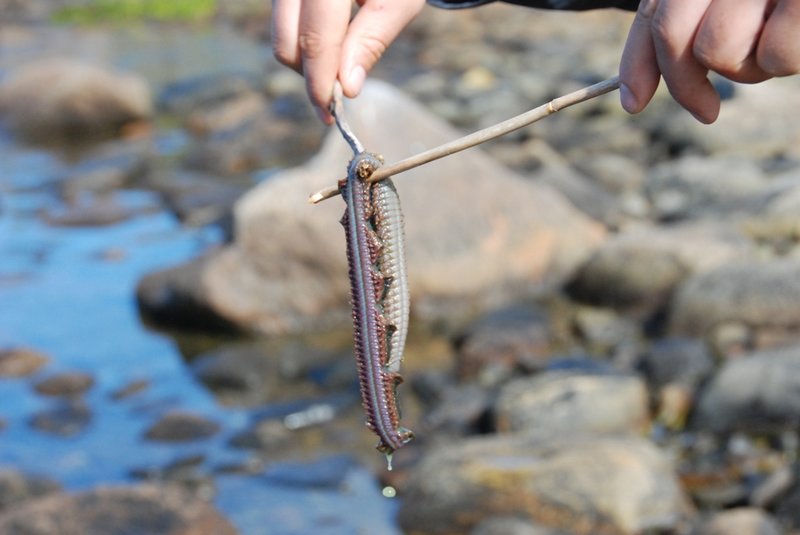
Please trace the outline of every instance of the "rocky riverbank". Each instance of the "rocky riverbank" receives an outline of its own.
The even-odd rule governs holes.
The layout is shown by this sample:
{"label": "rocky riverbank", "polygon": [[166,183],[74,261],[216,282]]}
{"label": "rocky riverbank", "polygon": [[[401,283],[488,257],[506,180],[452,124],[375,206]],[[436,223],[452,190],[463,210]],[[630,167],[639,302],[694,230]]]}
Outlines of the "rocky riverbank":
{"label": "rocky riverbank", "polygon": [[[260,532],[227,520],[207,502],[213,495],[225,514],[225,478],[230,475],[313,490],[354,488],[354,464],[371,466],[381,484],[401,498],[397,524],[409,533],[536,534],[640,533],[763,534],[800,532],[797,474],[800,362],[799,234],[800,132],[794,110],[800,109],[797,77],[750,87],[713,80],[725,100],[716,125],[700,126],[662,93],[642,115],[630,118],[610,95],[565,111],[490,144],[420,168],[395,179],[405,209],[413,325],[399,402],[418,440],[397,453],[394,472],[386,473],[361,422],[350,353],[347,279],[338,199],[309,207],[307,195],[340,179],[349,155],[338,133],[321,128],[305,101],[302,80],[264,55],[263,71],[216,68],[200,75],[147,78],[95,60],[60,61],[51,50],[34,63],[25,55],[38,30],[19,23],[1,34],[27,61],[8,61],[0,87],[4,125],[14,136],[52,147],[68,161],[46,185],[58,193],[35,217],[50,228],[104,228],[167,211],[184,227],[212,225],[223,238],[182,265],[162,265],[139,280],[135,298],[148,323],[175,330],[188,377],[213,393],[222,413],[176,404],[147,393],[159,379],[144,375],[113,387],[90,371],[52,366],[61,356],[21,345],[2,354],[0,372],[8,384],[26,383],[48,406],[21,419],[0,409],[0,436],[25,424],[58,440],[81,439],[92,426],[99,390],[113,403],[156,404],[138,420],[140,439],[173,452],[169,460],[138,466],[125,486],[64,492],[57,481],[32,478],[9,467],[0,478],[0,533],[65,524],[82,534],[121,503],[132,504],[114,526],[162,519],[154,533],[193,533],[194,526],[214,524],[218,533]],[[631,16],[620,13],[557,14],[493,5],[456,14],[427,9],[385,57],[362,96],[348,104],[348,118],[366,146],[392,161],[513,115],[613,73]],[[326,524],[292,507],[274,515],[295,529]],[[188,443],[236,455],[236,463],[207,462],[205,448],[182,449]],[[116,262],[127,253],[123,248],[104,251],[103,262]],[[69,80],[73,92],[56,91],[50,80]],[[351,526],[331,512],[332,532]],[[371,524],[375,533],[393,533],[389,524]],[[281,460],[323,459],[276,466]],[[25,110],[46,111],[35,122]]]}

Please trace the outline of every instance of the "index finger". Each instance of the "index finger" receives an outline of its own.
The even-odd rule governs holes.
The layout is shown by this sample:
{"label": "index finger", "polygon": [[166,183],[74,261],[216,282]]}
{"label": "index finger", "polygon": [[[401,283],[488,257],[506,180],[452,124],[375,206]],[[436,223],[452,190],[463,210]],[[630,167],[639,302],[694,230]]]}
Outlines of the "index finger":
{"label": "index finger", "polygon": [[656,56],[660,72],[673,98],[701,122],[710,123],[715,120],[719,112],[719,96],[707,77],[708,69],[694,57],[692,47],[694,38],[707,9],[712,0],[660,0],[653,16],[652,27]]}
{"label": "index finger", "polygon": [[306,82],[307,92],[321,119],[329,125],[333,119],[327,110],[332,94],[332,89],[338,73],[341,57],[341,47],[349,24],[351,4],[349,0],[307,0],[301,5],[298,35],[298,42],[302,63],[302,69]]}

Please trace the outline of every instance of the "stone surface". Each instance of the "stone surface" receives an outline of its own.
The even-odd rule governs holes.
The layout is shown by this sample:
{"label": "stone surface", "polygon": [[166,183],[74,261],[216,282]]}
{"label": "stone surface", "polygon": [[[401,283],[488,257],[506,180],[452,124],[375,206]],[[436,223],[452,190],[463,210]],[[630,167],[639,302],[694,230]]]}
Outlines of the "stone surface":
{"label": "stone surface", "polygon": [[200,415],[182,411],[175,410],[166,414],[146,430],[144,437],[149,440],[164,442],[184,442],[203,439],[215,435],[220,429],[220,425]]}
{"label": "stone surface", "polygon": [[457,342],[457,374],[461,380],[472,379],[480,376],[484,371],[493,375],[508,376],[519,368],[533,370],[544,368],[552,352],[550,331],[546,315],[538,310],[522,306],[510,306],[490,312],[468,326]]}
{"label": "stone surface", "polygon": [[236,535],[237,531],[213,506],[173,486],[140,485],[127,487],[102,487],[75,494],[60,494],[30,502],[0,516],[0,535],[85,535],[92,534],[115,535],[128,535],[134,533],[146,533],[150,535]]}
{"label": "stone surface", "polygon": [[53,397],[71,397],[80,396],[94,386],[94,379],[92,375],[81,372],[63,372],[48,376],[35,383],[34,388],[40,394]]}
{"label": "stone surface", "polygon": [[660,339],[654,342],[641,358],[638,364],[638,368],[645,376],[650,384],[657,386],[662,386],[672,383],[678,383],[693,386],[703,381],[714,369],[714,361],[706,344],[696,339],[675,337]]}
{"label": "stone surface", "polygon": [[786,110],[799,108],[800,101],[795,80],[789,78],[768,84],[746,85],[737,85],[736,98],[726,101],[722,107],[719,118],[711,128],[697,122],[690,115],[683,113],[666,114],[660,118],[661,124],[657,127],[656,136],[664,138],[676,148],[692,147],[694,151],[706,154],[748,155],[753,158],[767,158],[784,155],[797,157],[800,144],[800,134],[797,130],[794,118]]}
{"label": "stone surface", "polygon": [[569,294],[580,301],[607,306],[652,308],[664,302],[678,285],[693,272],[701,272],[745,258],[754,249],[745,237],[730,228],[712,224],[694,224],[671,227],[649,227],[622,232],[607,241],[583,264],[567,287]]}
{"label": "stone surface", "polygon": [[279,363],[261,348],[251,345],[242,344],[221,347],[211,352],[203,354],[193,361],[191,367],[193,372],[200,381],[215,393],[218,399],[224,403],[255,405],[275,398],[275,393],[282,379],[279,368]]}
{"label": "stone surface", "polygon": [[137,75],[117,73],[96,65],[68,59],[52,59],[32,62],[15,71],[0,88],[0,114],[17,134],[29,139],[49,141],[55,140],[66,141],[77,138],[99,138],[117,135],[126,124],[147,118],[152,110],[151,95],[146,82]]}
{"label": "stone surface", "polygon": [[72,437],[81,434],[91,422],[93,415],[89,406],[82,400],[67,400],[59,402],[52,406],[41,410],[33,414],[29,422],[31,427],[42,432],[63,437]]}
{"label": "stone surface", "polygon": [[[431,317],[488,305],[510,295],[528,293],[563,280],[605,236],[603,228],[575,211],[562,197],[544,185],[528,182],[497,164],[476,150],[417,169],[396,180],[405,211],[408,271],[416,313]],[[339,198],[314,206],[307,205],[307,195],[340,179],[351,155],[338,132],[331,132],[319,154],[304,166],[275,175],[238,201],[235,211],[235,242],[197,265],[154,275],[142,281],[138,298],[143,309],[164,318],[183,315],[171,303],[184,301],[179,296],[170,301],[151,298],[177,294],[187,285],[180,280],[188,272],[195,275],[190,301],[245,329],[266,333],[293,332],[347,322],[348,283],[343,232],[337,223],[344,208]],[[454,131],[431,117],[426,110],[386,84],[372,83],[348,109],[348,120],[368,148],[381,152],[389,162],[458,136]]]}
{"label": "stone surface", "polygon": [[449,444],[428,454],[411,474],[399,518],[402,529],[421,534],[454,534],[467,532],[485,519],[496,516],[516,516],[546,526],[578,534],[634,534],[649,530],[676,528],[688,513],[686,501],[669,463],[656,448],[646,441],[638,438],[598,438],[537,441],[529,438],[494,436]]}
{"label": "stone surface", "polygon": [[61,487],[58,483],[39,477],[24,474],[12,469],[0,467],[0,518],[4,512],[6,512],[18,507],[26,501],[59,491]]}
{"label": "stone surface", "polygon": [[746,261],[722,266],[712,271],[698,274],[687,280],[676,293],[670,312],[670,329],[674,334],[715,337],[715,333],[734,325],[745,326],[744,338],[736,350],[781,345],[797,340],[797,328],[800,324],[800,262],[792,259],[778,259],[765,261]]}
{"label": "stone surface", "polygon": [[18,348],[0,349],[0,378],[13,378],[29,376],[35,373],[49,362],[49,357],[35,350],[20,347]]}
{"label": "stone surface", "polygon": [[522,432],[541,437],[575,434],[608,433],[634,433],[642,431],[649,422],[647,388],[640,378],[632,376],[600,375],[586,375],[563,372],[544,372],[532,377],[513,380],[501,389],[494,410],[498,430],[508,432]]}
{"label": "stone surface", "polygon": [[779,535],[784,532],[777,523],[768,513],[756,508],[735,508],[715,514],[706,524],[703,529],[703,533],[710,535]]}
{"label": "stone surface", "polygon": [[705,218],[745,213],[759,193],[767,187],[767,180],[763,172],[752,159],[739,156],[710,158],[691,155],[661,163],[653,168],[646,179],[644,189],[652,206],[652,213],[655,218],[668,221],[696,218]]}
{"label": "stone surface", "polygon": [[796,427],[800,421],[800,345],[786,348],[767,350],[744,355],[728,362],[716,373],[702,391],[692,422],[693,427],[721,432],[728,432],[736,430],[759,432],[775,432]]}

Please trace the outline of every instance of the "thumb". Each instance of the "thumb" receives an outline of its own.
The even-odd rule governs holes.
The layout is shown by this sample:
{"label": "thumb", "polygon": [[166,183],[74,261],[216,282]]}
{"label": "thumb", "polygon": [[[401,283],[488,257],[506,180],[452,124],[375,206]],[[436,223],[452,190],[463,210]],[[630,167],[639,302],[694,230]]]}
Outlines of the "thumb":
{"label": "thumb", "polygon": [[351,98],[356,96],[361,90],[367,74],[379,60],[404,27],[422,10],[426,0],[366,0],[349,25],[342,47],[342,60],[340,65],[339,78],[345,95]]}

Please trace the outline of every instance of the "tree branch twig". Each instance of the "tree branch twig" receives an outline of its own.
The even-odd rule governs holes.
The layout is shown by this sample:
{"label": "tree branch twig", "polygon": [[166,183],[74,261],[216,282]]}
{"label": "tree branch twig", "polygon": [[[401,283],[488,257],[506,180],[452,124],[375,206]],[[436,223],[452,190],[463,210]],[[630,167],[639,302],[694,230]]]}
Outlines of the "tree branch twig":
{"label": "tree branch twig", "polygon": [[[619,78],[616,76],[552,100],[545,104],[504,121],[404,159],[392,164],[384,166],[376,170],[368,180],[373,183],[395,175],[497,138],[529,125],[563,109],[608,93],[619,88]],[[309,197],[309,202],[315,204],[339,194],[338,187],[331,187],[319,191]]]}

